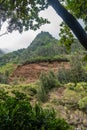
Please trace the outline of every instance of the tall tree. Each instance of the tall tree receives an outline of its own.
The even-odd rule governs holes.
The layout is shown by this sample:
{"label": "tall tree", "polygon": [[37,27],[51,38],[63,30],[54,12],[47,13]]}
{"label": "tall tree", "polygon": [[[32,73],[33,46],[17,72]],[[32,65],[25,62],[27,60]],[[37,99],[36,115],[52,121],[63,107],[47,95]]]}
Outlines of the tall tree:
{"label": "tall tree", "polygon": [[[87,14],[86,16],[87,8],[87,0],[84,0],[82,3],[82,0],[60,0],[63,1],[62,3],[58,0],[1,0],[0,3],[0,24],[1,26],[3,22],[6,21],[8,22],[8,26],[7,30],[10,32],[12,32],[14,30],[19,30],[19,32],[22,32],[24,30],[32,29],[36,30],[38,28],[43,24],[49,21],[46,21],[48,20],[41,18],[43,17],[39,17],[39,13],[42,9],[43,10],[48,7],[48,3],[53,7],[56,12],[64,21],[70,28],[78,39],[83,46],[87,49],[87,34],[86,32],[79,23],[76,19],[76,17],[78,18],[82,18],[84,21],[86,25],[87,23]],[[66,5],[67,5],[67,8],[65,8],[64,5]],[[62,4],[63,2],[65,4],[63,5]],[[66,10],[68,9],[69,11]],[[76,9],[77,9],[77,11],[75,10]],[[74,8],[75,7],[75,9]]]}
{"label": "tall tree", "polygon": [[66,10],[67,9],[63,7],[58,0],[48,0],[48,1],[55,10],[57,13],[64,21],[71,29],[82,45],[87,49],[87,33],[86,32],[76,19],[73,15]]}

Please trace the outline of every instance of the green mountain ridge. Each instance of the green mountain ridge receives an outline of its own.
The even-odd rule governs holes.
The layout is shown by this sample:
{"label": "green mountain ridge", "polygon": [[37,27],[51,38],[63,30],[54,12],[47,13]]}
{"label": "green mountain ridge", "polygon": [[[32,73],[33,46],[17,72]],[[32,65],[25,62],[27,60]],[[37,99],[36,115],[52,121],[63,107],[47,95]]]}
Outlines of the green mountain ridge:
{"label": "green mountain ridge", "polygon": [[32,50],[36,50],[38,47],[47,46],[48,46],[48,44],[52,43],[53,45],[53,42],[56,43],[58,42],[58,40],[52,37],[52,35],[47,32],[43,32],[39,33],[33,41],[28,48],[28,49]]}
{"label": "green mountain ridge", "polygon": [[[47,60],[50,59],[54,58],[55,60],[55,56],[57,60],[57,56],[59,58],[62,56],[64,56],[64,58],[67,53],[67,50],[62,44],[61,45],[59,40],[54,38],[49,32],[43,32],[42,30],[42,32],[38,34],[32,42],[26,49],[22,49],[12,52],[8,53],[3,56],[0,57],[0,66],[4,65],[9,62],[10,63],[14,63],[19,64],[27,62],[40,61],[47,59]],[[79,44],[75,44],[78,46],[76,48],[76,46],[74,47],[74,44],[73,47],[74,49],[72,49],[73,51],[76,50],[76,51],[79,50]]]}
{"label": "green mountain ridge", "polygon": [[[31,61],[35,59],[41,58],[45,57],[43,58],[52,57],[58,55],[60,55],[64,53],[65,55],[66,51],[65,53],[65,48],[59,45],[59,41],[52,36],[52,35],[47,32],[41,32],[41,34],[40,32],[32,42],[29,47],[25,50],[24,51],[22,54],[22,60],[26,62],[27,61]],[[26,54],[26,58],[25,60],[25,56]]]}
{"label": "green mountain ridge", "polygon": [[[25,49],[21,49],[13,52],[8,53],[1,57],[0,58],[0,65],[3,65],[9,62],[20,63],[21,63],[25,62],[33,58],[35,58],[39,56],[45,56],[45,58],[48,54],[48,56],[51,55],[51,52],[54,52],[54,49],[56,54],[57,52],[58,44],[58,40],[52,37],[52,35],[47,32],[41,32],[41,34],[40,32],[32,42],[29,47]],[[53,56],[53,53],[52,54]]]}

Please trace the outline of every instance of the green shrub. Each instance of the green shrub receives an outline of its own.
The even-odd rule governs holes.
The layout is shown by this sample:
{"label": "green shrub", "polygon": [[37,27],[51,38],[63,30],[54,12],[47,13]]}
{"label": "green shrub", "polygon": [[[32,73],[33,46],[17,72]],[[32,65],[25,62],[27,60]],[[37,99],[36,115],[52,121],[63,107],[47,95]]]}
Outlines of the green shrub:
{"label": "green shrub", "polygon": [[6,63],[8,64],[4,64],[3,66],[0,66],[0,72],[4,74],[7,73],[8,73],[8,77],[9,76],[12,74],[16,67],[17,66],[12,63]]}
{"label": "green shrub", "polygon": [[44,102],[46,102],[48,100],[48,96],[44,87],[42,86],[41,85],[38,89],[37,93],[37,97],[39,101]]}
{"label": "green shrub", "polygon": [[58,71],[58,72],[57,76],[59,81],[62,83],[75,82],[73,83],[82,82],[87,82],[87,74],[83,68],[83,64],[80,57],[78,56],[74,56],[76,57],[72,57],[70,64],[70,68],[69,69],[65,69],[64,67]]}
{"label": "green shrub", "polygon": [[69,69],[65,69],[63,66],[63,68],[59,70],[57,75],[58,79],[60,82],[61,83],[65,83],[63,84],[70,82],[71,82],[71,73]]}
{"label": "green shrub", "polygon": [[7,96],[8,92],[5,92],[4,88],[1,89],[0,87],[0,102],[2,102],[2,101],[7,99],[8,95]]}
{"label": "green shrub", "polygon": [[35,88],[31,87],[29,89],[29,93],[32,97],[33,96],[37,94],[37,90]]}
{"label": "green shrub", "polygon": [[52,71],[47,72],[49,73],[42,73],[40,76],[40,82],[39,86],[40,86],[37,93],[37,96],[39,100],[40,101],[44,102],[48,100],[48,95],[47,95],[50,89],[54,88],[55,87],[59,87],[60,85],[60,84],[57,79],[55,75]]}
{"label": "green shrub", "polygon": [[85,110],[86,110],[87,113],[87,97],[85,97],[81,99],[78,103],[80,109]]}
{"label": "green shrub", "polygon": [[17,100],[23,100],[27,99],[27,98],[26,94],[23,93],[16,90],[13,90],[12,92],[15,96]]}
{"label": "green shrub", "polygon": [[54,110],[46,109],[42,109],[39,105],[35,105],[34,107],[31,106],[29,102],[22,100],[17,100],[16,98],[8,97],[6,101],[1,103],[0,101],[0,130],[72,130],[72,129],[67,122],[63,119],[56,118],[56,114],[55,114]]}
{"label": "green shrub", "polygon": [[76,92],[87,92],[87,83],[85,82],[81,82],[77,83],[77,84],[74,89]]}
{"label": "green shrub", "polygon": [[4,73],[0,73],[0,83],[5,84],[9,83],[8,82],[8,78],[7,73],[3,74]]}
{"label": "green shrub", "polygon": [[87,82],[87,74],[83,68],[84,64],[82,61],[82,57],[78,55],[76,55],[72,57],[71,60],[71,74],[72,82],[84,82],[82,81]]}
{"label": "green shrub", "polygon": [[68,88],[70,90],[75,90],[75,84],[70,82],[67,84],[66,83],[66,88]]}
{"label": "green shrub", "polygon": [[42,73],[40,76],[40,81],[41,85],[45,90],[47,92],[51,89],[55,87],[59,87],[60,85],[60,84],[55,75],[51,70],[50,73],[49,71],[46,75],[46,73]]}

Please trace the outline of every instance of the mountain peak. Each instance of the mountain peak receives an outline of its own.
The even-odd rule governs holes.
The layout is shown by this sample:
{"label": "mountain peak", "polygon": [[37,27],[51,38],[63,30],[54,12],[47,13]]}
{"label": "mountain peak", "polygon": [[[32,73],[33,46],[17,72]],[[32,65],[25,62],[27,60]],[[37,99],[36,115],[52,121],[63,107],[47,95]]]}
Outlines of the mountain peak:
{"label": "mountain peak", "polygon": [[36,38],[41,37],[43,37],[48,36],[52,38],[52,35],[48,32],[41,31],[36,37]]}
{"label": "mountain peak", "polygon": [[49,32],[45,32],[41,31],[41,34],[40,32],[32,42],[28,48],[32,50],[33,48],[33,50],[37,48],[38,47],[42,46],[46,46],[50,43],[54,42],[54,43],[58,41],[58,40],[53,37]]}

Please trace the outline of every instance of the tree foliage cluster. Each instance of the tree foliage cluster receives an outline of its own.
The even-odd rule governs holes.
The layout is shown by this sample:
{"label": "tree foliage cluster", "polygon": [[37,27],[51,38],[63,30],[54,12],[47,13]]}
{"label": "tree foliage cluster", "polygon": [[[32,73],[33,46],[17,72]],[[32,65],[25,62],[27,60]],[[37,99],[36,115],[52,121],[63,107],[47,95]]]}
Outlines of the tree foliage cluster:
{"label": "tree foliage cluster", "polygon": [[[24,30],[22,29],[28,30],[29,28],[29,27],[33,29],[40,27],[38,26],[41,26],[41,22],[42,23],[46,22],[46,20],[42,20],[44,19],[39,17],[39,12],[43,10],[48,7],[48,4],[52,3],[52,1],[48,0],[31,0],[33,1],[29,0],[1,0],[0,3],[0,11],[1,9],[0,15],[1,21],[1,25],[2,27],[2,23],[6,21],[7,19],[9,26],[8,24],[8,29],[9,27],[10,31],[12,31],[16,29],[22,31]],[[77,18],[82,18],[85,23],[86,26],[87,22],[87,13],[86,15],[87,9],[87,4],[86,0],[85,1],[77,0],[60,0],[65,7]],[[39,25],[33,23],[36,21],[38,24],[39,22]],[[55,3],[56,3],[56,0],[53,2]],[[36,27],[34,28],[34,24]],[[24,27],[26,28],[23,28]]]}
{"label": "tree foliage cluster", "polygon": [[27,30],[31,29],[35,30],[41,26],[43,24],[47,22],[47,20],[42,18],[43,17],[39,17],[39,12],[45,8],[47,8],[47,1],[41,0],[1,0],[0,3],[0,24],[1,22],[0,27],[1,27],[4,22],[7,21],[8,23],[7,31],[10,32],[14,31],[15,30],[19,30],[17,31],[22,32],[23,30]]}
{"label": "tree foliage cluster", "polygon": [[81,82],[87,82],[87,73],[84,68],[83,65],[84,67],[85,62],[82,61],[82,57],[79,55],[75,56],[77,55],[75,55],[71,57],[70,64],[70,68],[68,69],[63,68],[59,70],[57,75],[60,82],[63,83],[67,83],[72,82],[76,83]]}
{"label": "tree foliage cluster", "polygon": [[49,71],[48,73],[41,73],[40,77],[39,78],[40,83],[39,84],[39,88],[37,92],[37,96],[39,101],[44,102],[46,102],[48,99],[48,95],[49,91],[53,89],[53,88],[57,88],[61,86],[60,82],[58,81],[57,77],[54,73],[53,71]]}
{"label": "tree foliage cluster", "polygon": [[74,35],[72,33],[70,29],[66,24],[67,23],[62,22],[60,25],[60,34],[59,32],[60,39],[60,43],[65,45],[68,50],[70,50],[71,46],[75,41]]}
{"label": "tree foliage cluster", "polygon": [[68,10],[69,8],[69,10],[76,18],[81,19],[83,20],[85,27],[86,31],[87,29],[87,12],[86,14],[87,10],[87,1],[85,0],[84,1],[78,0],[66,0],[66,5]]}
{"label": "tree foliage cluster", "polygon": [[[37,105],[36,104],[33,108],[30,104],[26,99],[21,98],[21,99],[17,97],[13,98],[15,97],[11,97],[7,96],[4,92],[4,96],[3,101],[1,98],[0,101],[0,130],[21,130],[19,129],[24,130],[50,130],[48,129],[53,130],[59,129],[62,130],[68,130],[72,129],[70,125],[66,122],[65,121],[64,119],[56,118],[56,116],[54,110],[50,109],[52,110],[44,109],[42,109],[41,106]],[[2,94],[1,91],[0,94]]]}
{"label": "tree foliage cluster", "polygon": [[2,83],[7,84],[8,83],[9,71],[5,71],[5,73],[0,73],[0,83],[1,83],[4,84]]}

